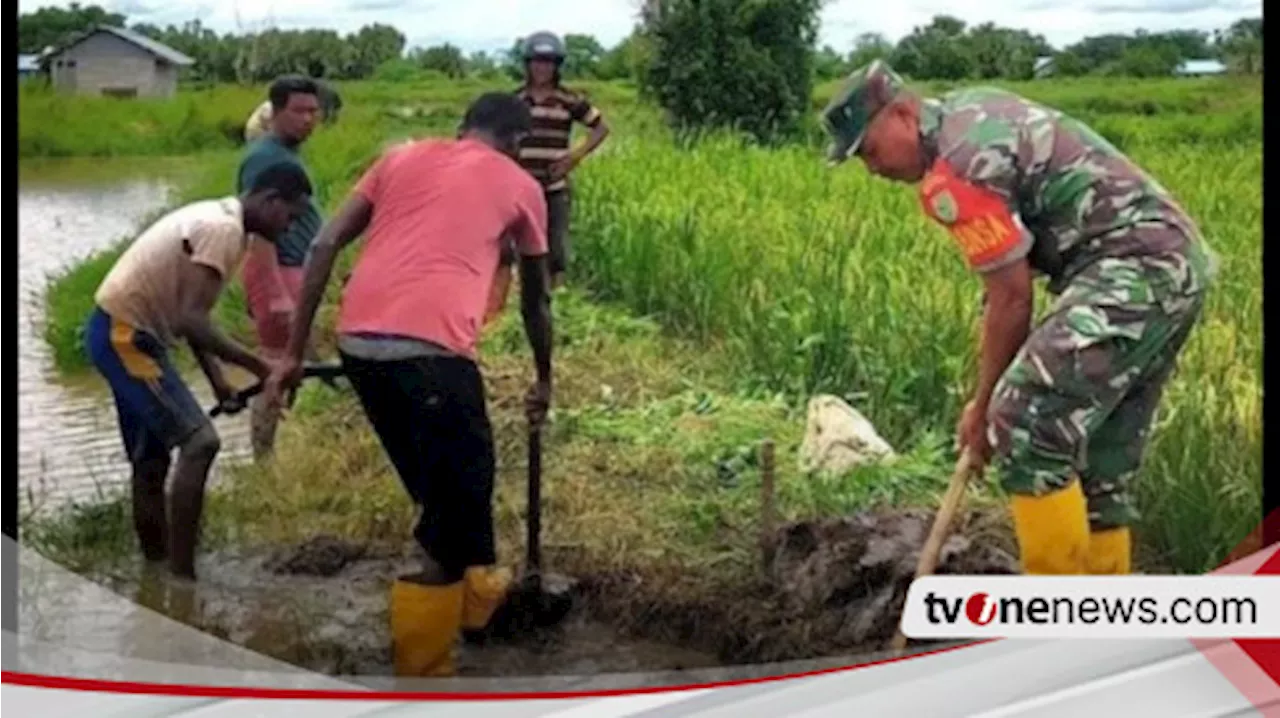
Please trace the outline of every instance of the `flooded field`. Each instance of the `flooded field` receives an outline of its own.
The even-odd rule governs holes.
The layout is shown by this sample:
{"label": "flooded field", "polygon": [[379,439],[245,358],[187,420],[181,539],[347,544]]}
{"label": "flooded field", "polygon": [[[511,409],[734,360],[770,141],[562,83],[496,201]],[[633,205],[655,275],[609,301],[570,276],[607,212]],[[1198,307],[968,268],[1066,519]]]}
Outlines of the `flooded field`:
{"label": "flooded field", "polygon": [[[20,299],[19,304],[19,486],[23,511],[47,510],[69,500],[85,500],[128,480],[128,465],[123,456],[112,402],[104,384],[94,373],[68,380],[56,377],[42,336],[43,292],[49,274],[134,232],[142,220],[165,204],[183,165],[173,162],[97,159],[23,164],[20,169],[19,210]],[[218,421],[224,443],[223,460],[228,461],[247,457],[247,419],[244,415]],[[202,377],[192,377],[191,385],[200,401],[209,403],[212,395]]]}

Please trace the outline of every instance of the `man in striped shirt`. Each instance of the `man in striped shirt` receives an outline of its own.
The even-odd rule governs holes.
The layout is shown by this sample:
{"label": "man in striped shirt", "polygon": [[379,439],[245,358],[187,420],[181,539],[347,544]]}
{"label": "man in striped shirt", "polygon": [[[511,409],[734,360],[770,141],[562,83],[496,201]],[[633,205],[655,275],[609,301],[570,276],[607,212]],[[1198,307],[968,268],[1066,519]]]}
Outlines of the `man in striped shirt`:
{"label": "man in striped shirt", "polygon": [[[567,270],[571,197],[569,175],[576,166],[599,146],[609,134],[609,128],[599,111],[585,97],[566,88],[561,83],[561,69],[566,53],[561,39],[549,32],[536,32],[525,41],[523,53],[526,68],[525,83],[516,93],[531,108],[532,130],[521,146],[519,161],[543,186],[548,208],[547,234],[550,246],[550,269],[553,288],[559,287]],[[486,323],[496,318],[504,305],[512,276],[515,254],[508,242],[491,294]],[[590,129],[588,139],[576,147],[570,148],[572,131],[575,121]]]}

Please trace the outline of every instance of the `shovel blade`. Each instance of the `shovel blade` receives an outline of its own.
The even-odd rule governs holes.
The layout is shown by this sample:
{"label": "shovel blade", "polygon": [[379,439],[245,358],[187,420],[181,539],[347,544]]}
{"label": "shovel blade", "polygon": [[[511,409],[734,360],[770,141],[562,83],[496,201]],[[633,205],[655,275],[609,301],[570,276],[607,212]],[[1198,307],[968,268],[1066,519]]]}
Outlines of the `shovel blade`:
{"label": "shovel blade", "polygon": [[575,608],[580,593],[581,585],[576,579],[557,574],[542,574],[532,573],[526,575],[512,587],[503,603],[498,607],[488,625],[483,631],[472,632],[466,637],[473,642],[482,643],[490,639],[503,640],[517,640],[523,638],[535,638],[541,633],[562,623]]}

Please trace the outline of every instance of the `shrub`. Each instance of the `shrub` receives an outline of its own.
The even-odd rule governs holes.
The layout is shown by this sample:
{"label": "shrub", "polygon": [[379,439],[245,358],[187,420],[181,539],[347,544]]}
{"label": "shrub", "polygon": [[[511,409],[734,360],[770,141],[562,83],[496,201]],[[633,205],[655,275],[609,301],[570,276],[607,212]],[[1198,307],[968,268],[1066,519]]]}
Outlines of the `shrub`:
{"label": "shrub", "polygon": [[812,89],[812,49],[816,36],[820,0],[675,0],[664,4],[651,20],[648,33],[653,53],[642,81],[647,91],[668,114],[669,121],[680,131],[729,128],[748,133],[760,141],[770,143],[793,136],[801,129],[803,117],[807,111]]}

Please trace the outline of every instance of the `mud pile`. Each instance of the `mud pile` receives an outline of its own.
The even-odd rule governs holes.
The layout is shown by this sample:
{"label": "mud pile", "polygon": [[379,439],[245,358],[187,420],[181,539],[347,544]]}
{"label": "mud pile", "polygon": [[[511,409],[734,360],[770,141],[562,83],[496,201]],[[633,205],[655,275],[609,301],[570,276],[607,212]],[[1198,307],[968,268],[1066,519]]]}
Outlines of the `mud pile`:
{"label": "mud pile", "polygon": [[[785,620],[808,622],[814,634],[825,637],[824,641],[841,646],[861,646],[888,641],[895,632],[919,556],[932,525],[933,513],[917,509],[859,513],[850,517],[794,523],[783,527],[777,534],[769,574]],[[1017,560],[998,548],[974,542],[961,534],[954,534],[942,545],[937,574],[1016,574]]]}
{"label": "mud pile", "polygon": [[366,547],[327,535],[319,535],[286,550],[277,552],[267,560],[266,569],[277,574],[300,575],[329,577],[337,574],[350,563],[357,561],[365,556]]}

